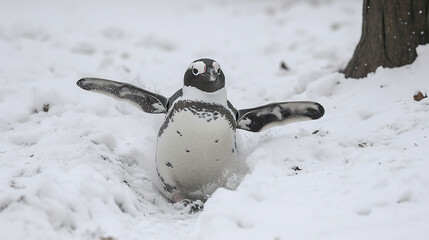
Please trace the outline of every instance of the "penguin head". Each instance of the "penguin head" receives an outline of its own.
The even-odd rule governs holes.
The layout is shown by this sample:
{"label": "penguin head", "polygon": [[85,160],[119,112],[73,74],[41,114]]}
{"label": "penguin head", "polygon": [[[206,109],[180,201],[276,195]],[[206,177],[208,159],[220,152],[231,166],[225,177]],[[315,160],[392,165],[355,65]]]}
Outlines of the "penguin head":
{"label": "penguin head", "polygon": [[221,68],[219,64],[215,61],[211,59],[203,58],[194,61],[191,63],[184,76],[184,85],[190,87],[194,87],[204,92],[212,93],[217,91],[225,87],[225,77]]}

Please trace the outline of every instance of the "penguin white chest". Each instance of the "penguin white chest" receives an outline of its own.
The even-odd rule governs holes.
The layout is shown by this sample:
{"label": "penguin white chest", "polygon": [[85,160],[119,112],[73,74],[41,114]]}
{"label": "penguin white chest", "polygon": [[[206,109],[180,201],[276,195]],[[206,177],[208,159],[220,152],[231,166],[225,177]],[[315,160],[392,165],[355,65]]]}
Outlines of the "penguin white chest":
{"label": "penguin white chest", "polygon": [[172,198],[178,195],[188,198],[200,198],[210,194],[219,187],[228,187],[228,179],[238,168],[237,152],[235,140],[235,120],[231,112],[221,105],[213,104],[207,104],[193,101],[179,100],[167,115],[165,122],[161,129],[158,136],[156,161],[158,173],[164,185],[162,189],[168,197]]}

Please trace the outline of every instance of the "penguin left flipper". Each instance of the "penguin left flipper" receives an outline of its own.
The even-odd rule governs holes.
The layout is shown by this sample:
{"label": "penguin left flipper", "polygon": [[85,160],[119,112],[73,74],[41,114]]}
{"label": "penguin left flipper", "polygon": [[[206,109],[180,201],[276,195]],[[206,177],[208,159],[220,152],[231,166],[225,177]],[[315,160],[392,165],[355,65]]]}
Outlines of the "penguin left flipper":
{"label": "penguin left flipper", "polygon": [[269,128],[295,122],[318,119],[323,116],[325,111],[322,105],[315,102],[303,101],[301,102],[287,102],[273,103],[253,108],[238,110],[237,124],[237,128],[253,132],[258,132],[263,131]]}
{"label": "penguin left flipper", "polygon": [[158,94],[150,92],[127,83],[117,82],[105,79],[97,78],[81,78],[76,84],[80,87],[85,90],[101,93],[114,98],[127,101],[135,105],[139,108],[145,112],[155,114],[166,113],[167,111],[168,98]]}

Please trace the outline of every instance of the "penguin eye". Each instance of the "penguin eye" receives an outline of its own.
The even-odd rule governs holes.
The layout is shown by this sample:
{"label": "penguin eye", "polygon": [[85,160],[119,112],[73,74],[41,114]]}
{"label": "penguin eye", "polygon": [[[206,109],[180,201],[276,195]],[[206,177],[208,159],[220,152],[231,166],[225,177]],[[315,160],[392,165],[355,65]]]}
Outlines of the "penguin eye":
{"label": "penguin eye", "polygon": [[204,73],[206,69],[206,65],[201,61],[196,62],[192,63],[191,67],[190,68],[192,72],[195,76],[199,74]]}
{"label": "penguin eye", "polygon": [[221,69],[220,66],[217,62],[213,62],[213,65],[212,66],[218,75],[222,74],[221,73]]}
{"label": "penguin eye", "polygon": [[192,71],[194,75],[198,75],[198,69],[194,68],[193,67]]}

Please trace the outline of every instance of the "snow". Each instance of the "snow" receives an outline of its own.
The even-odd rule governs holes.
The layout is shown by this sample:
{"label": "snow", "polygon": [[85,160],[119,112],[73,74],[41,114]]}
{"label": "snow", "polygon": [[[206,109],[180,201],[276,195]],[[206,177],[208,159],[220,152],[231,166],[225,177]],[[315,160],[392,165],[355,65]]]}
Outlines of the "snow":
{"label": "snow", "polygon": [[[366,78],[357,80],[347,79],[337,71],[347,64],[360,37],[362,1],[323,0],[319,1],[189,1],[54,1],[3,1],[0,11],[0,230],[1,239],[294,239],[426,239],[429,233],[429,140],[429,98],[414,102],[413,95],[416,91],[429,92],[428,72],[429,46],[418,46],[418,59],[413,64],[395,69],[380,68]],[[154,187],[157,182],[154,159],[156,136],[164,116],[143,113],[129,104],[82,90],[74,84],[82,77],[92,76],[127,82],[170,97],[182,84],[183,74],[191,61],[203,57],[217,59],[225,73],[229,100],[239,109],[285,100],[307,100],[320,102],[326,109],[326,115],[318,120],[292,124],[258,133],[238,132],[241,157],[248,165],[249,172],[236,190],[218,189],[205,204],[203,211],[189,215],[189,208],[167,202]],[[291,70],[285,71],[278,66],[283,60]]]}

